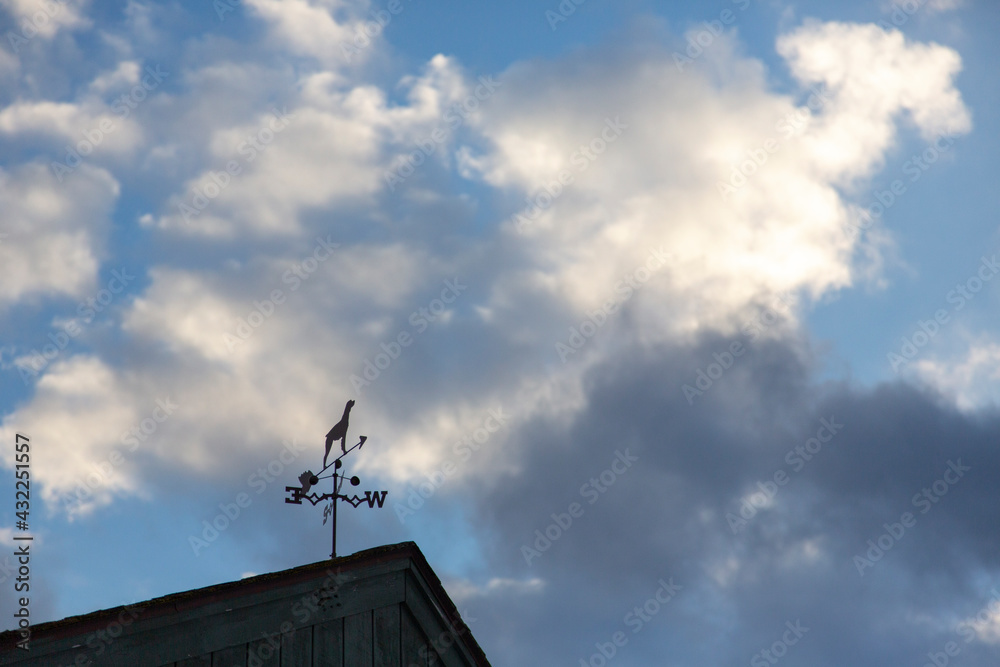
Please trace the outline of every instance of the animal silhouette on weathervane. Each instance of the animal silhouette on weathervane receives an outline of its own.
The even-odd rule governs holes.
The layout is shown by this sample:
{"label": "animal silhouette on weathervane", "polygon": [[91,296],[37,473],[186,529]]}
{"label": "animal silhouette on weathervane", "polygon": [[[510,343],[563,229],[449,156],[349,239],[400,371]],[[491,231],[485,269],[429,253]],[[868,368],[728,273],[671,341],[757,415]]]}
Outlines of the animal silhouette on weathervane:
{"label": "animal silhouette on weathervane", "polygon": [[[365,435],[359,436],[359,441],[350,448],[346,448],[346,440],[349,424],[349,414],[355,404],[355,400],[348,400],[342,418],[326,435],[323,467],[317,474],[308,469],[298,476],[301,487],[285,486],[285,492],[291,495],[285,498],[285,503],[300,505],[304,499],[314,506],[325,501],[330,501],[324,511],[324,525],[329,517],[332,521],[332,545],[331,558],[336,558],[337,501],[348,502],[354,509],[365,503],[371,508],[382,508],[388,491],[365,491],[363,496],[357,494],[349,495],[342,493],[344,483],[349,482],[351,486],[359,486],[360,478],[356,476],[347,476],[342,470],[344,465],[343,458],[356,449],[360,451],[367,439]],[[333,479],[333,493],[309,493],[322,479]],[[328,463],[328,458],[335,440],[341,441],[342,455]],[[325,474],[330,467],[334,467],[334,472]]]}
{"label": "animal silhouette on weathervane", "polygon": [[342,452],[346,454],[346,440],[348,429],[350,412],[355,403],[355,400],[349,400],[346,404],[342,419],[326,434],[324,461],[323,459],[324,470],[327,466],[327,459],[334,441],[339,439],[341,443]]}

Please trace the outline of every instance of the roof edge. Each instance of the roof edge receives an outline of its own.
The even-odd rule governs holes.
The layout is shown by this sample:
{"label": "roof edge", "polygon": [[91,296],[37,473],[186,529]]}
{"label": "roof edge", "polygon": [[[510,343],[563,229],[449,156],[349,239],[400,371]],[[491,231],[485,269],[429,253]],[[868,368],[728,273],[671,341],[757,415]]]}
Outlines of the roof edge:
{"label": "roof edge", "polygon": [[[449,626],[455,631],[456,639],[462,643],[479,665],[490,667],[485,654],[474,638],[436,574],[415,542],[407,542],[377,547],[357,552],[351,555],[316,562],[289,569],[162,596],[127,606],[133,610],[142,610],[147,617],[175,613],[180,606],[198,606],[223,599],[251,594],[256,591],[270,590],[275,580],[295,581],[308,579],[333,567],[350,570],[378,564],[408,559],[427,584]],[[32,638],[60,639],[100,630],[127,608],[123,605],[30,626]],[[0,632],[0,651],[15,650],[20,634],[16,629]]]}

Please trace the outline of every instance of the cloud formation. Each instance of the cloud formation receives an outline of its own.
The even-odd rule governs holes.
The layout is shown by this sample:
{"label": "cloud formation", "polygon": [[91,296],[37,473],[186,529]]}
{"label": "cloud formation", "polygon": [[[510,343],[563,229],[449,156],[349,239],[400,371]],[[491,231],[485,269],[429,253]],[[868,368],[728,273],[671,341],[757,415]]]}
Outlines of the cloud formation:
{"label": "cloud formation", "polygon": [[[355,467],[401,502],[429,479],[422,507],[353,526],[375,541],[430,536],[460,543],[448,565],[451,590],[485,621],[473,628],[497,664],[554,664],[586,660],[617,631],[629,632],[616,664],[655,664],[669,653],[691,664],[745,664],[801,624],[810,628],[785,649],[804,665],[916,664],[978,615],[996,581],[990,476],[997,422],[973,388],[995,363],[997,351],[985,344],[955,368],[930,359],[917,363],[928,387],[901,381],[865,388],[816,380],[823,358],[802,325],[810,306],[875,277],[888,232],[846,233],[863,217],[864,192],[896,147],[913,135],[930,142],[971,132],[971,115],[954,83],[963,63],[954,50],[870,25],[808,21],[779,36],[775,49],[792,76],[783,90],[761,60],[744,55],[736,33],[722,34],[697,62],[680,69],[666,45],[638,37],[633,48],[592,47],[549,60],[527,59],[491,75],[467,72],[459,58],[438,54],[402,76],[379,69],[392,52],[375,38],[358,63],[346,61],[341,47],[365,27],[368,2],[250,0],[243,18],[263,39],[251,46],[212,32],[166,47],[158,24],[168,10],[130,2],[128,20],[105,35],[111,46],[71,90],[34,90],[0,107],[0,138],[16,157],[0,171],[4,307],[44,308],[46,322],[75,317],[60,304],[92,295],[103,267],[138,248],[141,277],[96,326],[44,368],[24,399],[5,414],[0,438],[29,423],[33,438],[47,443],[33,472],[46,506],[59,519],[87,522],[118,503],[183,498],[211,510],[296,439],[309,454],[283,465],[298,472],[310,466],[347,396],[358,400],[351,432],[372,438]],[[116,123],[106,142],[62,180],[48,165],[103,121]],[[975,623],[962,654],[984,665],[997,636],[995,614]],[[254,515],[294,545],[308,541],[305,529],[261,501]],[[168,72],[125,119],[114,115],[114,104],[157,66]],[[155,45],[160,64],[136,57],[139,40]],[[59,24],[80,31],[91,25],[82,13]],[[260,558],[282,563],[271,543]]]}

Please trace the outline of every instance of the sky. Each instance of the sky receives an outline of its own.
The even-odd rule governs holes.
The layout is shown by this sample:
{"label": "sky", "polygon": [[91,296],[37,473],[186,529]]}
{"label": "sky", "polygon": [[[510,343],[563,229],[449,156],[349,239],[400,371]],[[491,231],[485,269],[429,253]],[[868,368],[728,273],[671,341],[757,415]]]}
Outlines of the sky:
{"label": "sky", "polygon": [[[386,490],[384,507],[339,507],[338,554],[411,540],[420,546],[494,665],[689,666],[996,665],[1000,654],[1000,479],[1000,285],[1000,197],[995,186],[1000,140],[1000,7],[986,0],[790,0],[444,3],[415,0],[221,0],[198,2],[0,0],[0,496],[0,628],[13,628],[13,537],[33,534],[31,614],[36,623],[323,560],[331,548],[322,508],[282,501],[304,471],[321,469],[325,435],[352,398],[348,444],[368,439],[345,459],[360,492]],[[13,483],[17,434],[30,438],[30,529],[18,530]]]}

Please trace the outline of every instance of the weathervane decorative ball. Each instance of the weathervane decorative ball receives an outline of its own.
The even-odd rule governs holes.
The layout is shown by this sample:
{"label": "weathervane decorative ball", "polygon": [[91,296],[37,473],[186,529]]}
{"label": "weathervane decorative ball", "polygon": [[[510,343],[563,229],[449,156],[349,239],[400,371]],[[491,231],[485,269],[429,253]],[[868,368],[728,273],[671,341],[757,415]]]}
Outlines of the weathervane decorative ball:
{"label": "weathervane decorative ball", "polygon": [[[331,558],[336,558],[336,500],[344,500],[356,508],[366,501],[369,508],[382,507],[388,491],[366,491],[364,497],[342,495],[341,491],[344,481],[349,480],[352,486],[359,486],[360,478],[356,476],[348,477],[339,471],[343,465],[342,459],[349,453],[356,449],[360,450],[367,440],[366,436],[360,436],[359,442],[350,448],[346,448],[346,442],[350,411],[355,404],[355,400],[348,400],[341,420],[326,434],[323,467],[316,475],[310,470],[305,471],[298,477],[301,487],[286,486],[286,492],[292,494],[284,500],[288,504],[302,504],[302,499],[309,500],[313,506],[328,499],[330,503],[324,510],[324,525],[328,517],[332,517],[332,549]],[[333,478],[333,492],[320,495],[309,493],[310,489],[318,484],[320,479]],[[342,454],[331,463],[327,463],[332,444],[337,440],[341,441]],[[332,464],[334,472],[328,475],[322,475]]]}

